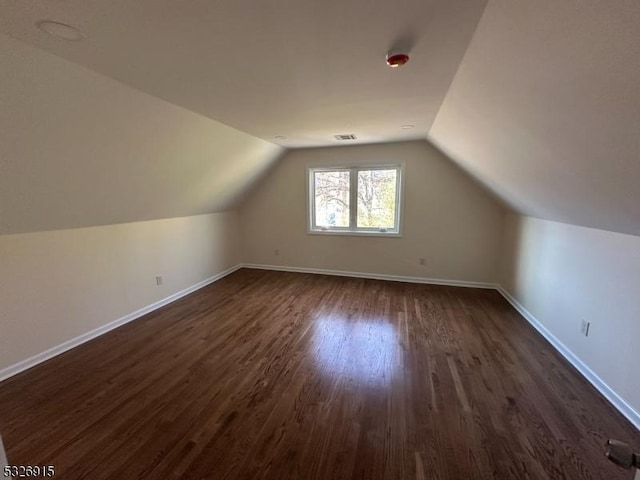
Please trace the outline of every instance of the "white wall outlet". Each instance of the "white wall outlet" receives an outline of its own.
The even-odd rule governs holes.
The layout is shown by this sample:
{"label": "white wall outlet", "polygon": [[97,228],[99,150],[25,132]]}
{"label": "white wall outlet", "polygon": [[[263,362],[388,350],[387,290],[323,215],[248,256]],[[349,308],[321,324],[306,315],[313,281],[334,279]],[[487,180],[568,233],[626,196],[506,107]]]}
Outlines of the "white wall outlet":
{"label": "white wall outlet", "polygon": [[163,284],[163,277],[160,275],[155,277],[156,283],[158,286]]}
{"label": "white wall outlet", "polygon": [[581,328],[581,332],[585,337],[588,336],[590,327],[590,322],[588,322],[584,320],[582,320]]}
{"label": "white wall outlet", "polygon": [[419,258],[419,265],[424,266],[426,265],[426,259],[424,258]]}

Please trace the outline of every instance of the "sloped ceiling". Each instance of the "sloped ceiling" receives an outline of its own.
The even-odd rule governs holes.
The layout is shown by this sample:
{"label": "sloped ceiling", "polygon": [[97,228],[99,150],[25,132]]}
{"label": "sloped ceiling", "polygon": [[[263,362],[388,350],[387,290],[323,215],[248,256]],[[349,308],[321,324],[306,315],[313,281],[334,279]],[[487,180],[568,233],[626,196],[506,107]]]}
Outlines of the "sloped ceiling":
{"label": "sloped ceiling", "polygon": [[530,1],[490,0],[472,41],[429,134],[429,139],[518,211],[536,217],[636,235],[640,235],[640,2],[633,0],[600,1],[596,0],[542,0]]}
{"label": "sloped ceiling", "polygon": [[[451,0],[349,1],[267,0],[249,5],[231,0],[189,2],[108,0],[7,0],[0,4],[0,30],[56,57],[6,37],[1,37],[0,116],[0,234],[195,214],[229,208],[282,152],[273,136],[288,136],[279,143],[288,147],[333,144],[333,133],[357,133],[362,143],[427,138],[518,212],[546,219],[640,235],[640,4],[637,0],[583,0],[489,1]],[[44,18],[75,24],[89,36],[84,42],[68,43],[46,36],[33,25]],[[384,54],[396,44],[412,51],[408,66],[394,71],[383,66]],[[58,58],[63,57],[124,83],[118,82]],[[406,123],[417,125],[414,131],[399,130]]]}
{"label": "sloped ceiling", "polygon": [[[424,138],[435,117],[486,4],[486,0],[264,0],[250,2],[234,0],[63,0],[3,0],[0,4],[0,31],[153,95],[263,139],[288,147],[335,145],[334,134],[356,133],[359,144]],[[36,28],[35,24],[45,18],[77,26],[88,36],[83,42],[71,43],[52,38]],[[411,52],[411,61],[402,69],[389,69],[384,56],[393,48]],[[415,129],[403,130],[405,124],[415,125]]]}
{"label": "sloped ceiling", "polygon": [[236,203],[259,177],[283,152],[282,148],[128,87],[103,76],[5,36],[0,35],[0,194],[0,234],[27,232],[119,223],[200,214],[224,210]]}

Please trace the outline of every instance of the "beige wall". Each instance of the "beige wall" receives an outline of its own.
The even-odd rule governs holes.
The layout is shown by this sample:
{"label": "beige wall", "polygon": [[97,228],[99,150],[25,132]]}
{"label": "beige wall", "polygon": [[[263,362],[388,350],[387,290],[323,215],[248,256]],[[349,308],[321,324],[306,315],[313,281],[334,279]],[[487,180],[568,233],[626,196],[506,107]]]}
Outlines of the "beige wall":
{"label": "beige wall", "polygon": [[[425,142],[403,143],[300,150],[289,152],[247,198],[241,208],[241,225],[244,244],[244,261],[248,263],[311,268],[468,281],[493,282],[497,280],[497,265],[500,252],[505,211],[503,207],[450,161]],[[405,185],[403,209],[403,238],[315,235],[307,233],[306,165],[336,165],[355,162],[376,163],[405,162]],[[426,258],[426,266],[419,266],[419,258]],[[281,254],[274,255],[276,248]]]}
{"label": "beige wall", "polygon": [[[107,226],[0,236],[0,372],[8,367],[158,301],[238,264],[240,260],[237,213],[231,212]],[[155,275],[163,275],[164,283],[160,287],[155,284]]]}
{"label": "beige wall", "polygon": [[282,153],[282,148],[129,87],[104,76],[0,34],[0,194],[0,235],[179,217],[229,210]]}
{"label": "beige wall", "polygon": [[[640,362],[640,237],[587,228],[509,214],[507,226],[506,245],[501,277],[502,286],[562,343],[631,407],[640,413],[640,391],[636,368]],[[589,337],[582,336],[580,330],[582,319],[591,322]]]}

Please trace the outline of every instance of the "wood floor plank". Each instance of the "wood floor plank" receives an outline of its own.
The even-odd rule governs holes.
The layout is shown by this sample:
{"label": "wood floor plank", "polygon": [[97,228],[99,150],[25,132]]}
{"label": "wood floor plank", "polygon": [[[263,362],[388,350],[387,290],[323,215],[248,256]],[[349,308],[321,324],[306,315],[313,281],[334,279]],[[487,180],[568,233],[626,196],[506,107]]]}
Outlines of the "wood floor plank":
{"label": "wood floor plank", "polygon": [[626,479],[630,475],[606,460],[603,454],[605,439],[613,437],[640,447],[640,434],[525,322],[496,291],[243,269],[170,305],[0,383],[0,428],[11,464],[53,465],[62,479],[362,479]]}

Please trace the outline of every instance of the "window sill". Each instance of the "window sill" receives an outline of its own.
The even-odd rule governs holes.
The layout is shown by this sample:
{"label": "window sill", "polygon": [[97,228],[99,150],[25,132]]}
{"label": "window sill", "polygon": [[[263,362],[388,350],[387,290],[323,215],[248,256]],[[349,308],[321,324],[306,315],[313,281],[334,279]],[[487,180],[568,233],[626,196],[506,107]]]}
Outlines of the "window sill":
{"label": "window sill", "polygon": [[365,231],[339,230],[319,230],[314,229],[306,231],[308,234],[317,235],[331,235],[354,236],[377,237],[395,237],[397,238],[402,237],[402,233],[396,232]]}

